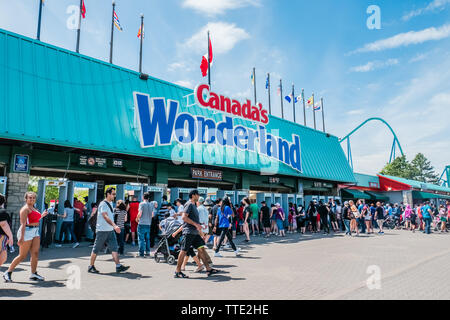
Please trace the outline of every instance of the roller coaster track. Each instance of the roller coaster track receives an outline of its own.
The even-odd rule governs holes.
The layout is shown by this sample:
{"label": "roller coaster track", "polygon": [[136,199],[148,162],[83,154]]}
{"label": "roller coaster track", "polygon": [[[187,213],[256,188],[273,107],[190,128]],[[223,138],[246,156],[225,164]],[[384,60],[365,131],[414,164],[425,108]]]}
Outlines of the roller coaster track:
{"label": "roller coaster track", "polygon": [[450,166],[447,166],[444,170],[441,176],[439,181],[441,184],[441,185],[446,187],[450,187]]}
{"label": "roller coaster track", "polygon": [[391,152],[389,162],[390,164],[396,157],[396,148],[397,146],[402,156],[404,156],[404,154],[400,143],[398,139],[396,134],[392,128],[384,119],[375,117],[374,118],[370,118],[365,121],[353,130],[347,135],[339,140],[341,144],[347,141],[347,153],[348,161],[353,170],[353,162],[351,149],[350,138],[353,134],[357,132],[358,130],[369,122],[374,121],[379,121],[386,125],[389,129],[393,135],[394,139],[393,138],[393,143],[391,148]]}

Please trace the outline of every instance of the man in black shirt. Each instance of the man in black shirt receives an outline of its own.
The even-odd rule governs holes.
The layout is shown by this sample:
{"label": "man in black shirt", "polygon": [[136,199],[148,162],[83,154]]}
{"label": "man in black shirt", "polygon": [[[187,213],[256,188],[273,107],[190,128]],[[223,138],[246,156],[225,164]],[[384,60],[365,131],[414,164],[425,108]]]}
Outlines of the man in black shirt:
{"label": "man in black shirt", "polygon": [[320,218],[323,231],[324,229],[324,234],[329,234],[329,230],[328,215],[328,209],[326,205],[324,205],[322,201],[319,201],[318,213],[320,214]]}
{"label": "man in black shirt", "polygon": [[199,220],[199,216],[196,203],[197,204],[199,197],[198,190],[192,190],[189,195],[189,201],[185,204],[182,216],[184,222],[183,227],[183,237],[181,251],[179,255],[176,270],[174,277],[177,278],[189,278],[181,270],[183,262],[188,250],[192,247],[198,250],[198,255],[206,268],[208,276],[218,273],[220,271],[210,267],[208,261],[205,248],[205,243],[203,239],[202,226]]}
{"label": "man in black shirt", "polygon": [[261,214],[260,215],[261,222],[264,228],[265,235],[265,239],[266,238],[270,237],[270,229],[271,225],[270,220],[270,210],[267,206],[265,201],[263,201],[261,202],[262,206],[260,210]]}

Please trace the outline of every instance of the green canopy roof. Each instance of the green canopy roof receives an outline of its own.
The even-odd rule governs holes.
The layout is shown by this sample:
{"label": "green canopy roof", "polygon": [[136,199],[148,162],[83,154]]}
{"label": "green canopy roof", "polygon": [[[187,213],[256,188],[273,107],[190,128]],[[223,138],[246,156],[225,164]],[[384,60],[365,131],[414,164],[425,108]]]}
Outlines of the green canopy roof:
{"label": "green canopy roof", "polygon": [[416,199],[445,199],[448,197],[442,195],[430,193],[419,191],[413,191],[413,198]]}
{"label": "green canopy roof", "polygon": [[389,197],[383,194],[376,192],[369,191],[365,191],[371,198],[371,200],[378,200],[385,201],[389,201],[390,199]]}
{"label": "green canopy roof", "polygon": [[343,198],[348,199],[364,199],[369,200],[372,198],[367,194],[358,190],[352,189],[344,189],[343,188],[342,193]]}

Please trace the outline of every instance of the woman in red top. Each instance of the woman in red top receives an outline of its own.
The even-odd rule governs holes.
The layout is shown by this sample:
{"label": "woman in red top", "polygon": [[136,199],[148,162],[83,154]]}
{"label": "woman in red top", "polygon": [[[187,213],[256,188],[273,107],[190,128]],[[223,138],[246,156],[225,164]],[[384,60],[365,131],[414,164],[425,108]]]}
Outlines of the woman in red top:
{"label": "woman in red top", "polygon": [[12,281],[11,277],[12,273],[18,264],[24,260],[28,255],[31,251],[31,273],[30,280],[35,280],[44,281],[44,278],[38,274],[36,270],[37,268],[40,245],[40,240],[39,227],[40,219],[44,218],[48,213],[46,209],[42,215],[34,208],[36,201],[36,194],[33,192],[27,192],[25,195],[25,204],[20,211],[20,227],[17,234],[19,249],[19,254],[12,262],[6,273],[2,276],[7,283]]}

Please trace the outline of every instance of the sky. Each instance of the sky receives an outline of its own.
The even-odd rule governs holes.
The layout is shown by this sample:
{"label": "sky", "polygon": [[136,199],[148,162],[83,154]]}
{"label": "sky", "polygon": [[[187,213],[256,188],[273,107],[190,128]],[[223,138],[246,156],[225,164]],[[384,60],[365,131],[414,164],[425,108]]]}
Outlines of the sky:
{"label": "sky", "polygon": [[[388,122],[396,133],[406,156],[410,161],[419,151],[428,158],[439,174],[450,164],[450,0],[399,1],[389,0],[319,0],[313,1],[297,0],[116,0],[116,9],[123,31],[115,30],[114,45],[114,64],[138,71],[140,14],[144,14],[145,28],[143,73],[191,88],[208,80],[201,75],[200,66],[202,56],[207,53],[207,29],[211,32],[214,60],[211,72],[213,90],[241,100],[248,98],[253,100],[253,88],[250,77],[255,66],[258,99],[268,110],[268,93],[265,87],[267,72],[271,75],[271,94],[272,114],[281,117],[280,98],[277,94],[277,86],[282,78],[285,95],[294,83],[298,95],[304,87],[306,99],[314,92],[316,99],[324,98],[326,131],[338,137],[343,137],[365,120],[372,117],[380,117]],[[393,137],[389,129],[379,122],[370,122],[351,137],[354,171],[376,175],[389,160]],[[108,62],[112,7],[110,0],[85,0],[86,19],[82,19],[80,53]],[[76,37],[74,8],[79,5],[79,0],[44,0],[41,41],[75,51]],[[39,0],[0,0],[0,28],[36,39]],[[285,102],[284,109],[285,118],[293,121],[293,107]],[[303,107],[298,105],[296,111],[296,122],[303,124]],[[307,108],[307,125],[313,127],[313,111]],[[322,130],[321,113],[316,113],[318,130]]]}

